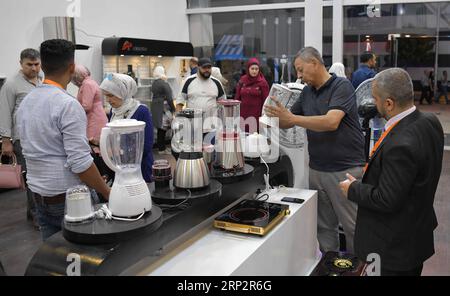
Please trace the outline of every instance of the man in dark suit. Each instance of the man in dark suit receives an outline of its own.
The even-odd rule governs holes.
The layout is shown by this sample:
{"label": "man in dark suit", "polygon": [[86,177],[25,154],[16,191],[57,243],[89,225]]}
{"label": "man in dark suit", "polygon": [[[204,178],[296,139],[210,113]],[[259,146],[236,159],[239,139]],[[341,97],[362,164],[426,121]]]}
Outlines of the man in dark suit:
{"label": "man in dark suit", "polygon": [[381,275],[421,275],[423,262],[434,254],[433,230],[438,226],[433,206],[435,194],[441,172],[444,142],[443,129],[437,118],[432,113],[420,113],[413,104],[413,87],[411,79],[407,72],[397,67],[377,73],[372,86],[372,92],[379,112],[387,121],[384,133],[373,149],[362,180],[357,180],[347,173],[347,180],[340,183],[341,188],[348,199],[358,204],[358,208],[354,241],[355,254],[364,261],[369,254],[375,253],[380,256]]}

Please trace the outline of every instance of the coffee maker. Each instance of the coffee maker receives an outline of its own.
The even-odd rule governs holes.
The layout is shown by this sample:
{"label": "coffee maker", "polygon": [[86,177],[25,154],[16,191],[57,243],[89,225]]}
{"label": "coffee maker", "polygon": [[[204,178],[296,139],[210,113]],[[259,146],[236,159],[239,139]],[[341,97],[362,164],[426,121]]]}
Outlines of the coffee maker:
{"label": "coffee maker", "polygon": [[240,134],[240,101],[236,100],[221,100],[217,102],[218,106],[218,116],[222,126],[217,130],[216,139],[216,158],[215,167],[220,170],[229,171],[238,171],[243,169],[245,164]]}
{"label": "coffee maker", "polygon": [[187,108],[177,113],[173,125],[174,135],[172,141],[172,146],[177,148],[180,152],[174,173],[173,184],[176,188],[185,189],[200,189],[208,186],[210,182],[209,175],[209,171],[203,157],[203,140],[202,125],[203,127],[202,111],[198,109],[191,109]]}

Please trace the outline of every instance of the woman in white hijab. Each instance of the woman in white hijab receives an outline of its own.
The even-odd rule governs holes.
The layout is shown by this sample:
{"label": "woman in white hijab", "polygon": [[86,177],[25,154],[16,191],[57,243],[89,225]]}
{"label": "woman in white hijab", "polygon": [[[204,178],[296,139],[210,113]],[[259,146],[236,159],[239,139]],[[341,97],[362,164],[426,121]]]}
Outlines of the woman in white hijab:
{"label": "woman in white hijab", "polygon": [[106,100],[112,107],[111,111],[108,117],[110,122],[119,119],[135,119],[146,123],[145,129],[144,146],[143,158],[141,164],[142,174],[146,182],[151,182],[151,178],[153,159],[152,151],[153,141],[153,125],[151,115],[147,106],[141,104],[133,98],[137,91],[137,86],[135,80],[131,77],[125,74],[111,73],[103,81],[100,86]]}
{"label": "woman in white hijab", "polygon": [[335,63],[330,67],[328,72],[331,74],[335,73],[337,77],[340,77],[347,78],[345,72],[345,66],[341,63]]}
{"label": "woman in white hijab", "polygon": [[222,84],[224,87],[228,82],[228,80],[223,77],[221,73],[221,71],[219,67],[212,67],[211,72],[211,76],[212,76],[218,79]]}

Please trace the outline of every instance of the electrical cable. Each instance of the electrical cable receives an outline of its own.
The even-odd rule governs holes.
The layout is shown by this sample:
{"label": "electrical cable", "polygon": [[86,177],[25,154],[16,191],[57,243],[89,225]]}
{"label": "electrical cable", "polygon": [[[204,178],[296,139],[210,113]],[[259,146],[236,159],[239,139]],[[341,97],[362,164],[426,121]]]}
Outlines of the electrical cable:
{"label": "electrical cable", "polygon": [[136,221],[143,217],[144,213],[145,215],[145,210],[136,218],[131,219],[129,218],[125,218],[117,217],[113,216],[111,210],[108,208],[106,204],[104,204],[99,210],[95,212],[95,214],[96,218],[100,218],[108,220],[114,219],[115,220],[123,221],[132,222]]}
{"label": "electrical cable", "polygon": [[265,165],[267,170],[266,174],[264,174],[264,180],[266,188],[266,191],[268,191],[273,188],[270,185],[269,181],[270,173],[269,175],[270,171],[270,170],[268,165],[262,156],[261,154],[260,157],[260,158]]}
{"label": "electrical cable", "polygon": [[[269,199],[269,195],[267,193],[263,193],[262,195],[258,197],[258,195],[255,199],[255,200],[262,201],[267,201]],[[265,198],[265,199],[262,198],[266,197]]]}
{"label": "electrical cable", "polygon": [[186,203],[191,197],[192,195],[191,191],[189,189],[185,189],[187,190],[189,194],[188,197],[181,202],[175,205],[162,204],[158,204],[158,205],[163,211],[166,210],[174,209],[179,207]]}
{"label": "electrical cable", "polygon": [[78,31],[84,34],[89,37],[99,38],[104,39],[109,37],[107,37],[98,35],[90,34],[81,29],[77,28],[77,29],[74,30],[77,31]]}

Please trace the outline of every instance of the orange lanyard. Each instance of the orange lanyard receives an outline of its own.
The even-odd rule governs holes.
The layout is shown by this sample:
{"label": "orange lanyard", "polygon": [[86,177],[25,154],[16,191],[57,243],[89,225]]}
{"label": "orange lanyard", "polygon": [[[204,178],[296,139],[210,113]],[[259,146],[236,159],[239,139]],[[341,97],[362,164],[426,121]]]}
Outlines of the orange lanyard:
{"label": "orange lanyard", "polygon": [[56,82],[48,79],[44,79],[43,83],[46,84],[52,85],[58,87],[62,89],[64,89],[63,86]]}
{"label": "orange lanyard", "polygon": [[[396,126],[399,121],[398,121],[393,124],[386,130],[384,131],[373,147],[370,153],[369,159],[370,158],[371,158],[377,150],[382,142],[392,129]],[[368,163],[366,163],[366,164],[363,171],[365,172],[366,171],[368,167]]]}

